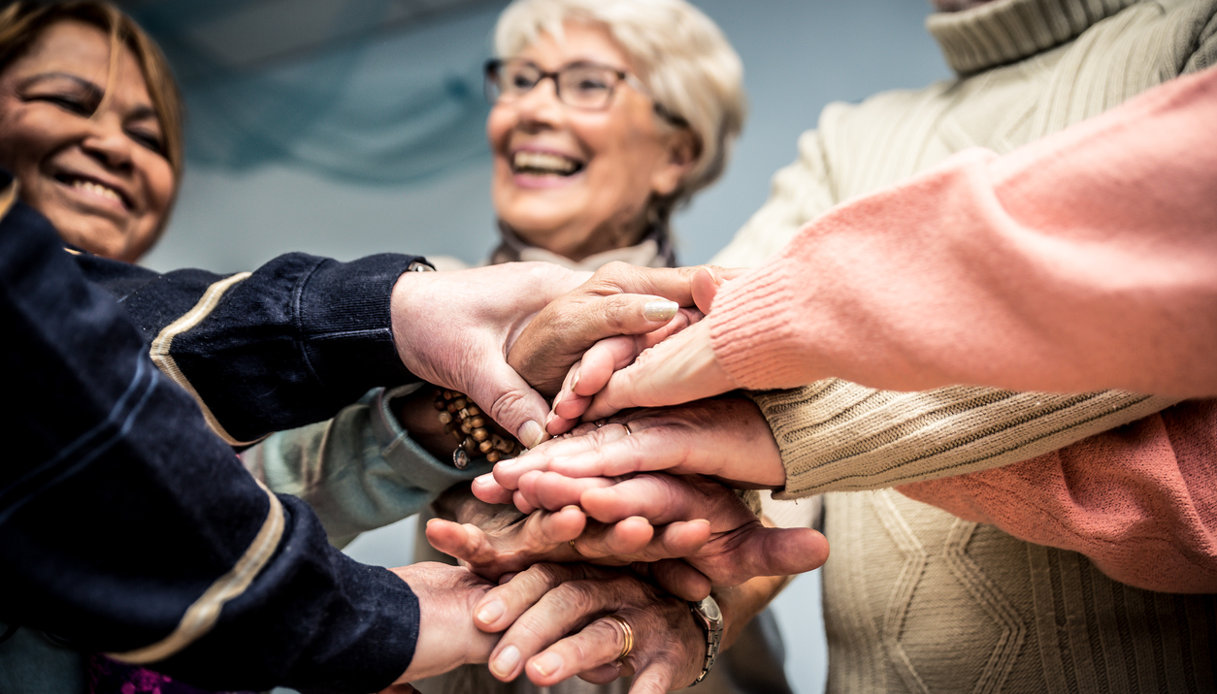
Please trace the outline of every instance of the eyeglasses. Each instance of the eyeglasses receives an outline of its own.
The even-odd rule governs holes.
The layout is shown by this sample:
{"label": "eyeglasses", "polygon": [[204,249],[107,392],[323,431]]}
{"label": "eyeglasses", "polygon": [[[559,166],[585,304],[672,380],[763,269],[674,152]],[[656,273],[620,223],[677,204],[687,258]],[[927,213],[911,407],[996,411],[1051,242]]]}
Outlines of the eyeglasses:
{"label": "eyeglasses", "polygon": [[513,101],[531,90],[546,78],[553,79],[556,97],[564,104],[581,110],[594,111],[604,110],[610,105],[617,85],[623,82],[652,100],[656,114],[678,127],[688,127],[688,122],[659,104],[639,80],[625,71],[609,66],[588,61],[571,63],[553,72],[546,72],[530,61],[522,59],[491,59],[485,65],[485,95],[490,103]]}

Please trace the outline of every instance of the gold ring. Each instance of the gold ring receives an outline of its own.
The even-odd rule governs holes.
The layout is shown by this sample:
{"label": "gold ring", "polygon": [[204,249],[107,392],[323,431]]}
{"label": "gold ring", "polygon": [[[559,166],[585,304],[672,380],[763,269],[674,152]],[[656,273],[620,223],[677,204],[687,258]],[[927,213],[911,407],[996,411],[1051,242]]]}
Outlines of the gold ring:
{"label": "gold ring", "polygon": [[617,657],[617,661],[621,661],[630,655],[634,647],[634,632],[630,624],[621,617],[615,614],[611,614],[606,617],[619,625],[622,632],[623,646],[621,652]]}
{"label": "gold ring", "polygon": [[579,554],[579,550],[578,550],[574,539],[570,539],[568,543],[571,549],[577,554]]}

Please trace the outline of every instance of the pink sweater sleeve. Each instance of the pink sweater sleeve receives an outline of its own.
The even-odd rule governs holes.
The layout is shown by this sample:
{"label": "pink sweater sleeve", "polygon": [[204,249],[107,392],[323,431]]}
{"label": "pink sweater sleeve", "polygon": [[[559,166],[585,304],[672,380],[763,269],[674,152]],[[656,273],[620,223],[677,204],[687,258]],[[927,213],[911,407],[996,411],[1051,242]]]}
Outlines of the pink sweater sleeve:
{"label": "pink sweater sleeve", "polygon": [[1186,593],[1217,593],[1217,467],[1213,462],[1213,451],[1217,450],[1217,400],[1188,401],[1123,427],[1104,432],[1057,451],[1019,463],[969,474],[908,484],[898,488],[903,494],[972,521],[988,523],[1028,542],[1081,552],[1112,579],[1149,590]]}
{"label": "pink sweater sleeve", "polygon": [[720,363],[741,386],[755,389],[793,386],[832,376],[891,390],[918,390],[949,384],[982,384],[1018,390],[1081,391],[1115,388],[1182,397],[1217,394],[1217,151],[1212,141],[1217,115],[1217,68],[1167,83],[1111,111],[1004,156],[974,149],[903,185],[839,207],[806,227],[775,260],[729,283],[720,292],[709,317],[713,346]]}

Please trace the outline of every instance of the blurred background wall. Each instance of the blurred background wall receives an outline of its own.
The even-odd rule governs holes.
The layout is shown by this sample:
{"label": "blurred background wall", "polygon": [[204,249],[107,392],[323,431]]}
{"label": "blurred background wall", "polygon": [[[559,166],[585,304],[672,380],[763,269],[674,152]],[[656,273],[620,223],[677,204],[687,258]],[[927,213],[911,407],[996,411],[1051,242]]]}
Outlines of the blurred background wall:
{"label": "blurred background wall", "polygon": [[[164,46],[182,83],[188,108],[187,169],[179,202],[167,235],[146,261],[159,271],[192,265],[222,272],[248,269],[280,253],[295,250],[349,259],[383,250],[455,256],[473,264],[484,260],[495,239],[489,198],[490,158],[482,128],[488,108],[482,99],[480,65],[490,54],[490,33],[504,2],[465,0],[129,0],[123,3]],[[750,114],[726,176],[673,219],[680,259],[687,264],[707,261],[765,200],[772,172],[794,160],[796,136],[815,125],[820,109],[831,100],[855,101],[882,89],[918,87],[949,74],[922,24],[930,9],[926,0],[702,0],[694,2],[721,25],[743,59]],[[822,691],[826,656],[819,616],[818,574],[798,578],[778,601],[778,614],[788,641],[788,671],[800,694]],[[360,537],[348,550],[361,560],[390,566],[409,562],[412,519]]]}

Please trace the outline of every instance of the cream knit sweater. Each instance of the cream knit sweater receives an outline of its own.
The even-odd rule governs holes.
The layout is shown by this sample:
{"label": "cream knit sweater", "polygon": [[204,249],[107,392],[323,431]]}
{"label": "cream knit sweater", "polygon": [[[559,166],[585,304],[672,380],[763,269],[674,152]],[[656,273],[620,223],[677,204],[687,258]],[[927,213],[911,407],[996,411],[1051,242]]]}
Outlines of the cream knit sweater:
{"label": "cream knit sweater", "polygon": [[[825,612],[830,645],[830,691],[1211,691],[1217,689],[1213,652],[1217,641],[1217,600],[1212,596],[1171,596],[1140,591],[1109,580],[1078,554],[1023,543],[991,526],[967,522],[882,487],[989,468],[1041,454],[1162,409],[1171,402],[1116,392],[1077,396],[1018,394],[963,386],[921,393],[884,393],[837,380],[757,397],[787,460],[789,496],[831,491],[825,498],[825,529],[834,551],[824,569]],[[965,12],[933,16],[928,23],[953,68],[965,77],[922,90],[884,93],[856,106],[833,105],[824,110],[818,129],[801,137],[799,160],[775,176],[773,196],[715,261],[727,265],[757,264],[782,247],[798,228],[834,205],[913,175],[972,145],[1004,152],[1110,108],[1165,79],[1212,65],[1217,54],[1217,1],[1136,2],[1111,0],[999,0]]]}

